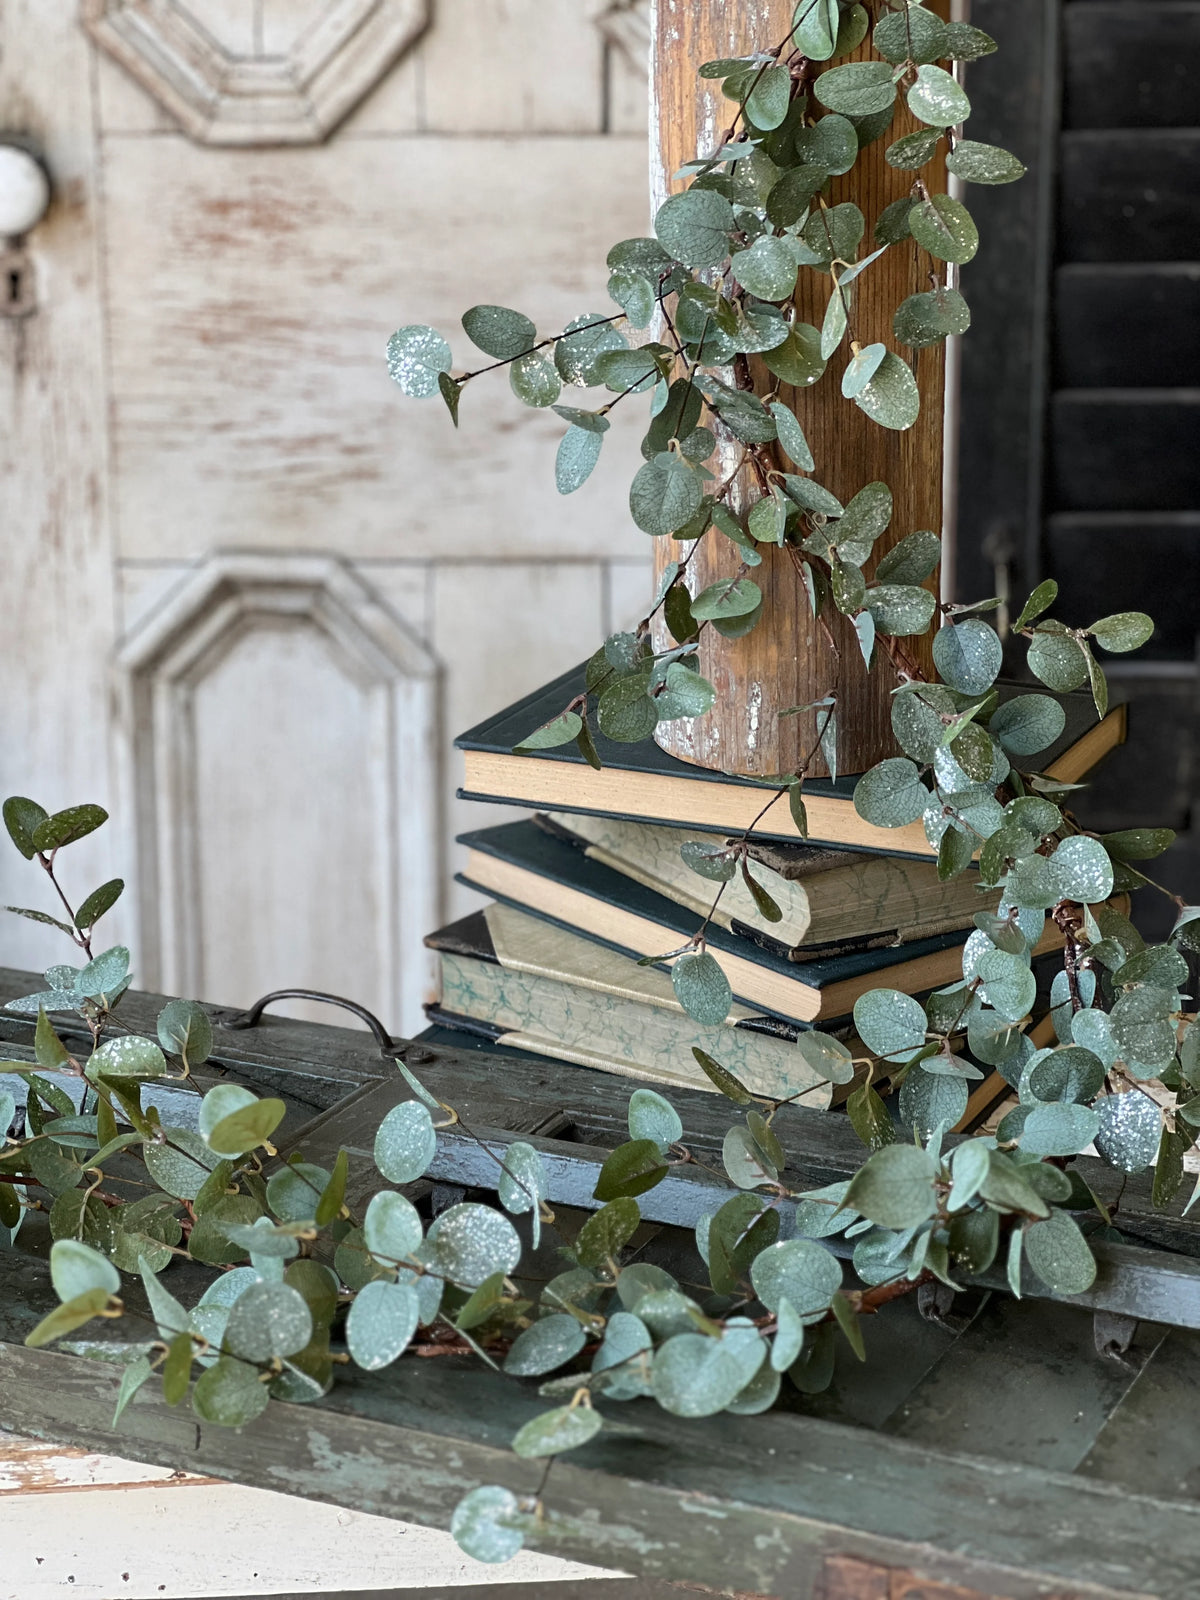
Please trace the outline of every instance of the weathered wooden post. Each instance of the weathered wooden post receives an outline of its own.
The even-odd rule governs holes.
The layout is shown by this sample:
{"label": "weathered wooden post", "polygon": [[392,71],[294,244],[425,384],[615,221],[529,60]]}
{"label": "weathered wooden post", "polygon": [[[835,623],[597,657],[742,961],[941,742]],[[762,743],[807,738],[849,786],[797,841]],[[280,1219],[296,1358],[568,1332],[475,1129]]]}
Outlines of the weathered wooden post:
{"label": "weathered wooden post", "polygon": [[[763,562],[752,574],[764,593],[763,621],[743,639],[725,639],[709,628],[702,633],[701,670],[717,689],[717,705],[700,719],[660,723],[655,736],[661,747],[683,760],[729,772],[769,774],[793,771],[813,744],[814,716],[779,718],[780,710],[816,701],[837,687],[840,771],[859,772],[895,750],[888,713],[895,678],[880,666],[868,676],[851,622],[828,607],[820,624],[814,618],[798,564],[786,548],[762,546]],[[755,357],[749,361],[757,392],[778,388],[801,422],[816,461],[814,477],[845,504],[863,485],[882,480],[895,497],[891,526],[878,541],[867,576],[889,548],[917,528],[941,532],[945,364],[943,344],[908,352],[921,394],[920,416],[911,430],[895,433],[879,426],[840,394],[841,373],[851,354],[846,344],[835,354],[824,377],[810,390],[781,385]],[[671,177],[685,162],[719,148],[738,108],[722,96],[719,82],[697,77],[698,63],[772,48],[787,37],[794,10],[792,0],[730,5],[727,0],[658,0],[653,45],[651,195],[655,206],[685,182]],[[928,289],[930,258],[912,240],[891,247],[854,285],[853,334],[861,346],[879,340],[895,350],[892,315],[905,296]],[[852,199],[865,214],[868,229],[860,253],[876,249],[869,230],[886,206],[910,193],[914,174],[888,166],[883,151],[892,140],[920,128],[900,97],[890,131],[866,147],[848,175],[831,179],[829,204]],[[689,563],[689,587],[693,593],[737,571],[737,552],[728,541],[707,538]],[[832,284],[830,276],[801,266],[794,298],[796,320],[820,328]],[[725,433],[712,466],[723,478],[738,459],[738,443]],[[920,174],[931,193],[946,189],[945,163],[940,157]],[[657,571],[678,556],[679,546],[667,539],[656,544]],[[928,639],[903,642],[927,668]],[[873,58],[868,39],[837,63]],[[797,65],[811,79],[832,62]],[[810,776],[827,772],[819,756],[809,765]],[[670,645],[662,623],[655,644]],[[929,8],[948,16],[948,4],[934,3]],[[814,119],[823,108],[809,98]]]}

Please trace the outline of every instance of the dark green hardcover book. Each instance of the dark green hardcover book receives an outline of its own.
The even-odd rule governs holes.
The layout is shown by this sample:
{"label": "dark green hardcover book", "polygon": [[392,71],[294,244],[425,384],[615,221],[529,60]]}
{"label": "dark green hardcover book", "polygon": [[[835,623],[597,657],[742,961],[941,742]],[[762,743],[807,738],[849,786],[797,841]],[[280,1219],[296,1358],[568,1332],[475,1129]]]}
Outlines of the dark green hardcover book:
{"label": "dark green hardcover book", "polygon": [[[580,665],[466,732],[454,742],[464,751],[465,781],[459,796],[546,810],[588,812],[730,834],[742,833],[759,813],[768,790],[759,782],[690,765],[659,750],[650,739],[633,745],[612,743],[591,726],[603,769],[596,772],[578,753],[573,744],[517,757],[512,748],[539,726],[555,717],[584,687],[584,668]],[[804,785],[811,842],[918,857],[936,856],[920,822],[896,829],[877,828],[860,819],[853,806],[855,776],[842,776],[835,782],[814,779]],[[1037,758],[1038,767],[1065,782],[1076,782],[1125,737],[1125,707],[1117,706],[1099,723],[1089,696],[1081,693],[1062,697],[1068,718],[1062,737]],[[775,802],[755,828],[760,835],[791,841],[800,839],[784,796]],[[1038,685],[998,683],[1002,698],[1038,690]]]}

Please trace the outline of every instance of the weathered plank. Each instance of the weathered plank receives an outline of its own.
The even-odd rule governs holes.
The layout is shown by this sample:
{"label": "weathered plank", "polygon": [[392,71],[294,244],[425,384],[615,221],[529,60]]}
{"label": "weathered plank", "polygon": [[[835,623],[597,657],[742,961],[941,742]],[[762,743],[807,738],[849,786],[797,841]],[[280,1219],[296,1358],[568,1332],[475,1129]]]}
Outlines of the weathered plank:
{"label": "weathered plank", "polygon": [[[497,1594],[525,1595],[565,1579],[587,1600],[615,1600],[608,1586],[635,1587],[593,1569],[529,1551],[493,1573],[462,1554],[448,1533],[262,1489],[39,1443],[0,1432],[0,1487],[21,1476],[20,1488],[0,1488],[0,1516],[5,1531],[5,1592],[22,1600],[59,1600],[66,1592],[80,1600],[106,1600],[117,1595],[207,1599],[220,1593],[249,1597],[277,1594],[282,1585],[305,1584],[310,1594],[354,1583],[356,1596],[383,1591],[406,1600],[430,1594],[430,1584],[449,1585],[456,1600],[459,1581],[493,1576]],[[23,1469],[33,1459],[41,1462],[36,1472]]]}
{"label": "weathered plank", "polygon": [[1163,129],[1107,128],[1063,133],[1060,159],[1059,246],[1061,260],[1090,262],[1189,260],[1195,253],[1193,232],[1197,169],[1200,164],[1200,130],[1193,128]]}
{"label": "weathered plank", "polygon": [[1096,1353],[1092,1317],[1083,1311],[1042,1302],[997,1296],[884,1425],[888,1433],[932,1448],[1035,1465],[1058,1472],[1072,1472],[1085,1457],[1106,1422],[1155,1353],[1165,1334],[1162,1328],[1142,1328],[1128,1356],[1120,1361]]}
{"label": "weathered plank", "polygon": [[1061,388],[1107,387],[1156,388],[1183,387],[1193,384],[1200,365],[1200,266],[1194,262],[1080,263],[1062,265],[1054,276],[1054,369],[1056,385]]}
{"label": "weathered plank", "polygon": [[1006,576],[1012,593],[1022,598],[1042,576],[1041,534],[1051,270],[1060,63],[1060,0],[974,0],[971,20],[998,40],[999,54],[967,69],[967,87],[973,109],[968,136],[1013,150],[1030,169],[1022,182],[996,187],[972,185],[966,201],[982,236],[977,257],[964,271],[962,287],[973,313],[972,330],[962,339],[955,598],[970,601],[999,592]]}
{"label": "weathered plank", "polygon": [[[645,1575],[806,1600],[826,1555],[853,1554],[1010,1600],[1032,1600],[1055,1584],[1176,1600],[1190,1594],[1200,1548],[1192,1507],[1019,1465],[973,1460],[801,1416],[724,1417],[696,1426],[657,1413],[645,1417],[645,1436],[609,1435],[555,1466],[536,1547]],[[113,1377],[78,1357],[0,1346],[0,1408],[22,1430],[95,1447],[122,1448],[151,1459],[369,1511],[444,1526],[460,1494],[482,1480],[530,1493],[541,1474],[537,1463],[522,1463],[505,1448],[514,1430],[545,1406],[528,1387],[452,1361],[402,1363],[377,1377],[355,1376],[314,1408],[279,1404],[239,1434],[200,1425],[143,1389],[116,1438],[109,1431]],[[637,1425],[644,1411],[637,1406],[617,1415]]]}
{"label": "weathered plank", "polygon": [[[1085,511],[1056,513],[1047,518],[1047,555],[1059,585],[1059,614],[1073,625],[1086,624],[1112,611],[1116,595],[1122,607],[1144,610],[1155,619],[1155,633],[1137,661],[1169,660],[1195,662],[1198,621],[1188,604],[1169,604],[1168,587],[1180,596],[1194,594],[1200,587],[1200,510],[1181,511]],[[1137,782],[1137,757],[1127,748],[1115,762],[1113,776],[1120,782]],[[1138,713],[1130,718],[1128,744],[1135,748],[1145,733],[1144,722],[1153,709],[1142,705],[1140,691]]]}
{"label": "weathered plank", "polygon": [[1050,418],[1052,456],[1047,492],[1050,508],[1057,510],[1188,510],[1200,506],[1200,460],[1192,446],[1200,428],[1200,386],[1180,389],[1075,389],[1054,394]]}
{"label": "weathered plank", "polygon": [[1065,127],[1076,128],[1142,127],[1194,126],[1196,122],[1196,83],[1200,68],[1200,6],[1193,0],[1171,0],[1149,7],[1136,0],[1074,0],[1064,7],[1065,61],[1063,91]]}
{"label": "weathered plank", "polygon": [[1193,1501],[1200,1497],[1200,1440],[1191,1424],[1192,1406],[1200,1376],[1200,1341],[1195,1334],[1173,1329],[1154,1363],[1144,1368],[1078,1468],[1085,1475],[1107,1481],[1130,1481],[1135,1475],[1144,1492]]}

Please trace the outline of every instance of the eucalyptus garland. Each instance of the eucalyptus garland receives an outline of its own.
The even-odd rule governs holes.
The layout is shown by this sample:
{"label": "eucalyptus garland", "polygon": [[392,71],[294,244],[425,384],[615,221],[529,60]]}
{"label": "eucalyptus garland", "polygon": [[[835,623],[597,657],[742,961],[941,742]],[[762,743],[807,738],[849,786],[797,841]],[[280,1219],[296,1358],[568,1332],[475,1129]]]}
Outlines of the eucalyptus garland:
{"label": "eucalyptus garland", "polygon": [[[525,739],[526,750],[573,742],[596,763],[592,723],[614,740],[646,738],[662,719],[700,715],[715,699],[694,663],[698,636],[771,625],[749,573],[770,544],[791,550],[806,570],[813,611],[850,617],[865,660],[895,678],[891,719],[899,751],[859,779],[854,804],[877,827],[923,823],[944,879],[976,867],[988,901],[965,945],[962,980],[924,1000],[881,987],[858,999],[851,1042],[814,1029],[795,1044],[808,1066],[851,1091],[846,1109],[868,1153],[852,1179],[812,1191],[795,1187],[776,1119],[782,1102],[753,1093],[711,1055],[696,1053],[710,1083],[740,1109],[721,1150],[730,1194],[695,1229],[707,1288],[633,1258],[640,1196],[693,1156],[671,1102],[645,1087],[629,1099],[629,1138],[606,1159],[582,1227],[554,1216],[543,1158],[522,1140],[497,1157],[496,1206],[464,1202],[433,1217],[415,1189],[457,1113],[397,1059],[412,1096],[382,1118],[373,1145],[380,1186],[361,1209],[346,1204],[347,1152],[329,1168],[274,1152],[284,1102],[224,1081],[206,1090],[185,1126],[162,1093],[203,1065],[212,1048],[211,1022],[196,1002],[172,1000],[149,1039],[120,1024],[130,952],[93,947],[96,927],[123,891],[115,879],[73,904],[60,878],[59,853],[106,821],[96,805],[54,813],[16,796],[3,807],[13,844],[44,872],[57,909],[19,912],[62,929],[84,960],[47,970],[44,989],[7,1005],[36,1019],[35,1062],[0,1062],[25,1085],[25,1105],[0,1088],[0,1241],[11,1244],[34,1209],[49,1213],[51,1279],[61,1302],[27,1338],[116,1363],[114,1424],[148,1379],[210,1424],[270,1426],[270,1398],[306,1403],[329,1392],[339,1362],[377,1372],[413,1350],[453,1348],[540,1388],[550,1404],[513,1438],[516,1456],[546,1461],[592,1440],[639,1397],[683,1418],[768,1410],[786,1381],[805,1394],[829,1384],[837,1339],[863,1354],[861,1318],[922,1284],[954,1289],[1001,1261],[1015,1295],[1031,1273],[1056,1295],[1084,1294],[1097,1272],[1090,1242],[1118,1221],[1071,1164],[1088,1149],[1122,1173],[1152,1171],[1156,1204],[1175,1198],[1200,1126],[1200,1027],[1185,1010],[1186,952],[1200,949],[1200,908],[1182,905],[1168,941],[1148,947],[1112,897],[1157,886],[1141,866],[1171,845],[1170,829],[1137,828],[1097,836],[1075,821],[1072,790],[1031,763],[1064,729],[1061,695],[1089,684],[1099,716],[1108,710],[1100,652],[1130,652],[1150,637],[1150,618],[1125,612],[1079,628],[1052,618],[1057,586],[1041,583],[1012,624],[1040,690],[1000,699],[1001,638],[983,617],[998,604],[943,606],[925,586],[941,555],[936,533],[915,529],[870,568],[893,507],[886,484],[866,484],[844,507],[823,487],[794,411],[741,382],[749,355],[787,385],[818,383],[843,348],[841,393],[884,428],[910,428],[919,404],[908,352],[966,330],[970,312],[948,273],[975,254],[977,231],[960,201],[929,192],[919,173],[945,143],[949,170],[969,182],[1006,183],[1022,173],[1015,156],[959,136],[970,102],[945,62],[979,59],[995,47],[981,31],[912,5],[876,6],[874,60],[825,66],[863,42],[871,24],[864,5],[805,0],[786,41],[757,55],[704,64],[736,109],[720,146],[689,165],[690,185],[658,210],[654,238],[623,241],[608,254],[615,314],[583,313],[550,339],[516,310],[480,305],[463,316],[464,330],[527,406],[553,407],[566,423],[555,467],[560,491],[578,490],[597,462],[614,405],[637,392],[650,397],[650,421],[629,501],[636,525],[682,546],[640,628],[608,638],[590,663],[587,694]],[[483,1561],[505,1561],[556,1514],[551,1503],[491,1484],[466,1495],[451,1523],[463,1551]],[[852,170],[861,146],[887,136],[898,96],[924,127],[888,144],[887,161],[914,174],[911,194],[871,220],[874,249],[859,257],[868,222],[854,203],[827,204],[828,179]],[[925,251],[935,283],[895,308],[895,349],[852,341],[854,283],[886,249]],[[453,375],[449,346],[432,328],[406,326],[390,341],[390,371],[408,395],[441,395],[456,423],[463,389],[491,367]],[[728,1015],[730,986],[704,944],[704,924],[684,950],[666,953],[680,1003],[702,1023]],[[721,889],[740,870],[767,919],[779,910],[752,873],[749,832],[738,842],[684,845],[687,864]],[[998,1069],[1019,1097],[992,1136],[951,1139],[983,1069]],[[1036,985],[1030,962],[1052,920],[1065,956],[1050,992],[1055,1043],[1037,1049],[1027,1034]],[[685,575],[700,539],[729,539],[739,552],[739,575],[693,596]],[[830,280],[823,328],[798,323],[790,301],[805,269]],[[837,701],[833,691],[800,714],[836,771]],[[176,1259],[217,1269],[201,1296],[185,1306],[168,1286]],[[940,682],[926,681],[903,643],[935,625],[931,647]],[[545,1229],[562,1269],[539,1285],[525,1271]],[[803,832],[805,764],[776,780]],[[735,470],[719,482],[705,464],[730,435],[741,446]],[[560,404],[564,384],[614,396],[593,408]],[[656,652],[648,625],[661,609],[676,646]],[[140,1278],[147,1314],[127,1306],[122,1277]],[[898,1123],[877,1090],[884,1077],[898,1090]]]}

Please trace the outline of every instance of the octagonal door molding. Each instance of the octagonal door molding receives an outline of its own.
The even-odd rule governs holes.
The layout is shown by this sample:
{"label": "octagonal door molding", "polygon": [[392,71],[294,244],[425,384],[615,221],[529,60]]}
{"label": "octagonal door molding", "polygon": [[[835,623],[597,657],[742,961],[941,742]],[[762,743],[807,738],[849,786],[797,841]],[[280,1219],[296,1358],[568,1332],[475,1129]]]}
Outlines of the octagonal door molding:
{"label": "octagonal door molding", "polygon": [[431,0],[82,0],[82,22],[94,41],[118,61],[200,143],[235,146],[319,143],[382,78],[428,24]]}

